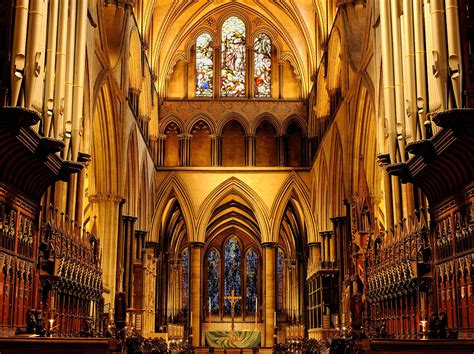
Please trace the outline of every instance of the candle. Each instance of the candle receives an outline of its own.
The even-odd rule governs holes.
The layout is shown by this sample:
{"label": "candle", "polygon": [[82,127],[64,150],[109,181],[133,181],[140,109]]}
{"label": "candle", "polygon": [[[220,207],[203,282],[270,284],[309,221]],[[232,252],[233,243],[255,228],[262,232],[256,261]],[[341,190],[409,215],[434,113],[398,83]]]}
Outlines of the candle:
{"label": "candle", "polygon": [[190,327],[192,327],[193,313],[191,310],[190,315]]}
{"label": "candle", "polygon": [[277,323],[276,312],[274,312],[274,328],[277,328]]}
{"label": "candle", "polygon": [[255,312],[257,316],[258,313],[258,298],[256,295],[255,300]]}
{"label": "candle", "polygon": [[211,314],[211,299],[210,297],[208,303],[210,304],[208,305],[209,309],[209,314]]}

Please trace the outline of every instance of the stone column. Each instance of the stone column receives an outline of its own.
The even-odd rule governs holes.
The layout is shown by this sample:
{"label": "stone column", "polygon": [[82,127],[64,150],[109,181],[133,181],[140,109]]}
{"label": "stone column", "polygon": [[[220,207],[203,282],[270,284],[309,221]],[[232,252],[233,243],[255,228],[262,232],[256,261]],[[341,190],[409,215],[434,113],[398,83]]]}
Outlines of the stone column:
{"label": "stone column", "polygon": [[219,135],[215,134],[211,134],[210,136],[211,142],[211,165],[214,166],[221,166],[222,164],[222,137]]}
{"label": "stone column", "polygon": [[192,134],[181,134],[177,136],[179,137],[180,160],[180,165],[183,166],[189,166],[190,164],[190,142],[192,138]]}
{"label": "stone column", "polygon": [[91,155],[84,153],[79,153],[78,162],[84,163],[84,167],[78,175],[77,183],[76,198],[76,203],[75,216],[73,216],[78,226],[83,227],[83,220],[85,188],[85,181],[86,171],[91,160]]}
{"label": "stone column", "polygon": [[190,275],[190,305],[189,322],[192,335],[191,344],[194,346],[201,346],[201,306],[202,302],[201,275],[202,266],[201,262],[202,254],[202,249],[205,243],[199,242],[190,242],[190,262],[191,266]]}
{"label": "stone column", "polygon": [[247,135],[245,138],[245,165],[248,166],[255,166],[256,164],[256,153],[255,149],[256,143],[256,136],[254,135]]}
{"label": "stone column", "polygon": [[284,65],[283,67],[284,62],[283,61],[279,61],[278,64],[278,71],[279,95],[279,99],[282,99],[283,97],[283,71]]}
{"label": "stone column", "polygon": [[247,71],[247,97],[249,98],[253,98],[254,96],[254,90],[253,69],[254,65],[253,50],[253,44],[249,45],[247,45],[247,63],[251,64],[247,66],[248,70]]}
{"label": "stone column", "polygon": [[390,157],[387,153],[382,155],[378,155],[378,161],[379,165],[382,169],[383,180],[384,188],[385,214],[386,230],[393,229],[394,223],[393,201],[392,192],[391,176],[387,173],[386,168],[390,163]]}
{"label": "stone column", "polygon": [[273,347],[274,341],[274,333],[277,325],[275,322],[276,305],[275,303],[276,299],[275,282],[275,265],[277,244],[272,242],[267,242],[262,244],[264,251],[265,262],[264,277],[264,281],[265,295],[263,300],[265,308],[265,324],[264,343],[266,347]]}
{"label": "stone column", "polygon": [[324,231],[323,231],[319,233],[322,241],[321,244],[321,264],[322,268],[325,268],[326,266],[327,257],[326,252],[326,235]]}
{"label": "stone column", "polygon": [[288,135],[284,134],[276,137],[277,141],[277,165],[280,166],[287,166],[287,154],[286,150],[287,144],[287,136]]}
{"label": "stone column", "polygon": [[119,214],[119,204],[123,197],[115,194],[98,193],[89,197],[89,201],[95,205],[94,211],[97,215],[97,224],[98,232],[101,242],[102,257],[103,277],[104,293],[105,303],[110,303],[112,309],[114,305],[114,296],[116,291],[115,282],[115,276],[117,257],[118,218]]}

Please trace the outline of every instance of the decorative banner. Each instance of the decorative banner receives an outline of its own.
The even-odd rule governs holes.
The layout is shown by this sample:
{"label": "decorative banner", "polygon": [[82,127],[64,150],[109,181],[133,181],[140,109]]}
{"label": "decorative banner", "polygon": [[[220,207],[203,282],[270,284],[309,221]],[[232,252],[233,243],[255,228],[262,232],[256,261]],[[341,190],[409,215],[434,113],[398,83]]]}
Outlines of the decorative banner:
{"label": "decorative banner", "polygon": [[206,345],[216,348],[255,348],[260,346],[261,338],[261,332],[257,331],[206,331],[205,333]]}

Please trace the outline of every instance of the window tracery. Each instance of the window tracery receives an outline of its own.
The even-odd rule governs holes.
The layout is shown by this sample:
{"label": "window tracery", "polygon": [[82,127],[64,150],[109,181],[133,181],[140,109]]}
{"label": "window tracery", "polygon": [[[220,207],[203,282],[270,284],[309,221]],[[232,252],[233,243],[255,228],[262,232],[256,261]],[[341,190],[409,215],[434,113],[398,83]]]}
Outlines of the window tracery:
{"label": "window tracery", "polygon": [[214,74],[213,72],[214,68],[213,53],[212,37],[209,33],[205,32],[198,37],[196,41],[196,97],[212,97],[213,93],[213,78]]}
{"label": "window tracery", "polygon": [[[238,241],[234,236],[225,243],[224,264],[224,296],[230,296],[233,289],[235,296],[241,296],[241,254],[242,254],[240,245]],[[224,300],[224,311],[227,315],[231,313],[231,304],[229,300]],[[235,313],[236,315],[240,314],[241,306],[241,301],[237,299],[235,306]]]}
{"label": "window tracery", "polygon": [[245,23],[239,18],[235,16],[231,16],[222,24],[221,39],[221,49],[222,53],[221,72],[221,94],[225,97],[245,97],[246,54],[246,30]]}
{"label": "window tracery", "polygon": [[218,313],[219,295],[219,257],[216,251],[213,250],[209,252],[208,259],[208,297],[211,303],[211,313]]}
{"label": "window tracery", "polygon": [[260,33],[254,40],[254,93],[255,97],[271,97],[271,55],[272,45],[270,37],[264,33]]}

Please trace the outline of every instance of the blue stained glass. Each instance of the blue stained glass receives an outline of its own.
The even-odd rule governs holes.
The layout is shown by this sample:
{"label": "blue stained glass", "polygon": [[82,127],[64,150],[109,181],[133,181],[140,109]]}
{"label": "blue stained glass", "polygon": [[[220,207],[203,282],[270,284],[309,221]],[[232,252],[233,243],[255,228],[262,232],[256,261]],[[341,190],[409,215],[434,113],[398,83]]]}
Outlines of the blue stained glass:
{"label": "blue stained glass", "polygon": [[284,280],[283,282],[284,260],[284,256],[283,252],[280,250],[278,251],[277,260],[277,310],[281,313],[282,313],[284,309],[283,302]]}
{"label": "blue stained glass", "polygon": [[221,92],[223,97],[245,97],[246,54],[246,30],[244,22],[237,17],[231,15],[224,23],[222,27],[222,36],[221,40],[222,44]]}
{"label": "blue stained glass", "polygon": [[[224,264],[224,296],[230,296],[233,289],[236,297],[241,295],[241,248],[236,238],[230,238],[225,245]],[[226,314],[231,314],[231,301],[226,299],[224,303],[224,309]],[[241,301],[236,299],[235,306],[235,315],[240,314],[241,306]]]}
{"label": "blue stained glass", "polygon": [[266,34],[262,33],[255,38],[254,43],[254,82],[255,86],[254,93],[255,97],[271,97],[271,51],[272,47],[271,40]]}
{"label": "blue stained glass", "polygon": [[258,255],[253,251],[249,251],[246,257],[246,296],[247,312],[252,313],[256,313],[255,304],[258,294],[257,278],[258,274],[257,272],[258,268]]}
{"label": "blue stained glass", "polygon": [[211,300],[211,313],[218,313],[219,289],[218,279],[219,269],[219,259],[218,254],[213,249],[208,256],[208,296]]}
{"label": "blue stained glass", "polygon": [[188,300],[189,292],[188,294],[189,286],[189,255],[187,251],[184,251],[182,257],[182,306],[183,312],[186,312],[188,308]]}
{"label": "blue stained glass", "polygon": [[213,53],[212,38],[209,33],[203,33],[197,38],[196,43],[196,96],[203,97],[211,97],[213,92]]}

